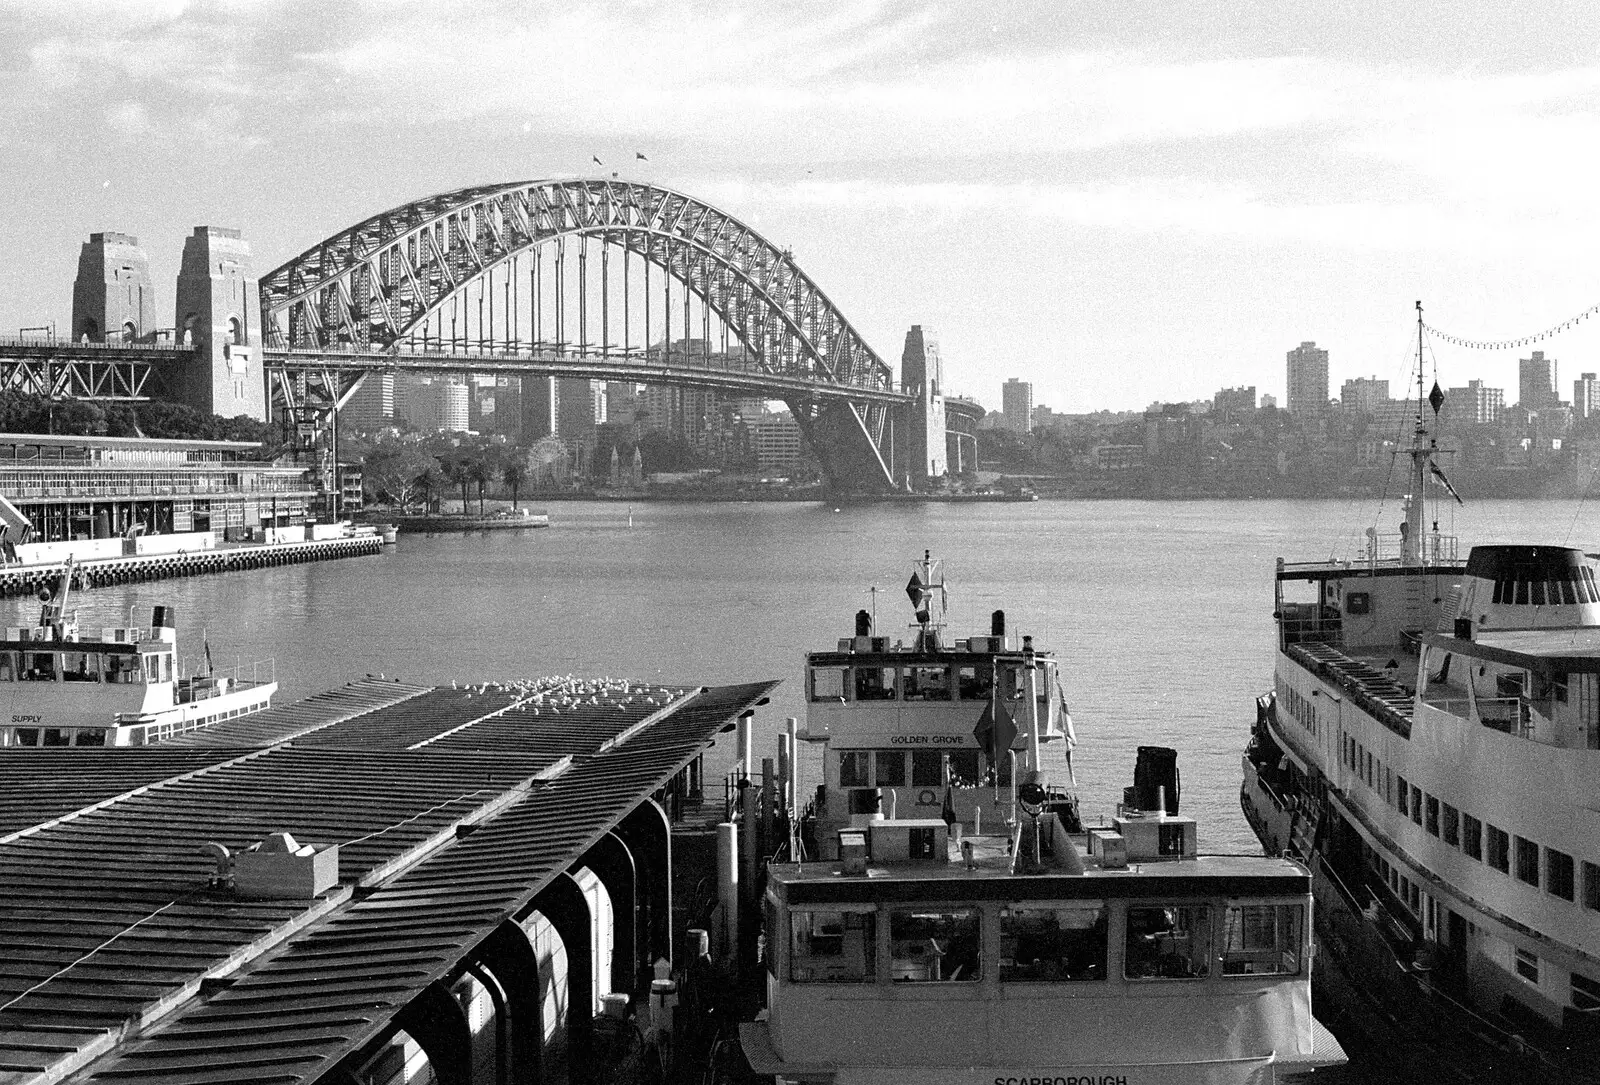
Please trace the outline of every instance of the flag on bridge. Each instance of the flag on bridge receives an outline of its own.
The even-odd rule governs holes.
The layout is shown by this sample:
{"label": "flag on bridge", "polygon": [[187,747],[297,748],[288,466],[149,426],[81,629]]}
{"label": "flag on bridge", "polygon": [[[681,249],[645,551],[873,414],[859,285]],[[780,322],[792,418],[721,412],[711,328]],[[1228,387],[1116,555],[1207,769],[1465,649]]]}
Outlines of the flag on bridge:
{"label": "flag on bridge", "polygon": [[636,159],[643,161],[648,161],[647,156],[642,152],[636,151]]}
{"label": "flag on bridge", "polygon": [[596,156],[592,156],[592,159],[595,164],[603,167],[604,163]]}

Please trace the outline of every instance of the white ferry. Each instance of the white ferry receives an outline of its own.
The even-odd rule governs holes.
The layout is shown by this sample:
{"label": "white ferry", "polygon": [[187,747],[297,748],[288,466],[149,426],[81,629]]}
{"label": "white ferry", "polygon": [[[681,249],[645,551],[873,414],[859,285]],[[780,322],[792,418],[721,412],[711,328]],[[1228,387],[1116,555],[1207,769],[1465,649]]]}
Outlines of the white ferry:
{"label": "white ferry", "polygon": [[7,628],[0,644],[0,698],[5,707],[0,720],[0,747],[87,747],[151,745],[223,720],[267,709],[277,689],[276,682],[215,673],[209,665],[209,647],[205,651],[205,673],[180,675],[173,608],[155,606],[150,628],[106,627],[95,640],[82,637],[75,612],[66,610],[73,564],[69,559],[54,590],[45,599],[37,626]]}
{"label": "white ferry", "polygon": [[827,774],[817,818],[824,860],[768,865],[764,901],[766,1011],[740,1030],[742,1048],[754,1071],[782,1082],[890,1085],[1256,1083],[1344,1061],[1343,1052],[1311,1015],[1310,875],[1292,859],[1200,855],[1195,819],[1179,815],[1179,783],[1173,751],[1142,747],[1134,785],[1115,818],[1084,825],[1071,796],[1048,785],[1047,750],[1063,768],[1070,729],[1056,682],[1057,662],[1024,637],[1019,649],[996,620],[989,635],[946,643],[930,611],[944,590],[936,562],[926,555],[908,589],[918,614],[912,644],[894,647],[874,635],[869,614],[837,651],[808,655],[808,738],[825,743]]}
{"label": "white ferry", "polygon": [[[1541,545],[1476,546],[1462,563],[1454,540],[1424,516],[1424,492],[1431,476],[1454,497],[1433,460],[1438,444],[1423,421],[1420,302],[1418,412],[1410,453],[1410,488],[1400,537],[1390,540],[1368,531],[1367,552],[1350,561],[1278,563],[1275,611],[1278,631],[1275,688],[1258,701],[1257,723],[1244,765],[1243,807],[1268,852],[1293,854],[1313,867],[1320,916],[1341,924],[1317,931],[1356,986],[1448,1053],[1454,1039],[1485,1038],[1502,1047],[1542,1056],[1528,1061],[1570,1081],[1574,1053],[1595,1053],[1600,1035],[1600,818],[1600,595],[1589,557],[1575,548]],[[1438,385],[1429,399],[1437,417]]]}

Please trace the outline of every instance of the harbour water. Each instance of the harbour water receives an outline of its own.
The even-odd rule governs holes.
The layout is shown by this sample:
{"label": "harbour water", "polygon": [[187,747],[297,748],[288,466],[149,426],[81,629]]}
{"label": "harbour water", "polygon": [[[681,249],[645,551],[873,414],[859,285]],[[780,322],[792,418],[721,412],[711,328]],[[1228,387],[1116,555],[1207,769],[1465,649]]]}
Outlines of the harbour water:
{"label": "harbour water", "polygon": [[[1375,501],[1038,502],[1029,504],[828,506],[794,503],[636,504],[624,504],[551,502],[548,531],[402,537],[399,547],[383,556],[93,590],[75,598],[84,628],[147,620],[151,604],[177,606],[183,651],[195,666],[208,639],[217,669],[272,659],[285,699],[300,698],[373,673],[443,683],[548,674],[616,675],[688,684],[784,679],[764,717],[758,752],[770,756],[783,716],[803,716],[802,655],[848,634],[857,608],[877,609],[880,633],[910,635],[905,583],[924,547],[946,562],[951,635],[986,632],[990,611],[1006,608],[1009,627],[1058,652],[1081,747],[1074,758],[1086,812],[1106,811],[1130,780],[1137,745],[1169,745],[1179,749],[1185,811],[1201,817],[1203,851],[1254,851],[1254,839],[1238,810],[1239,759],[1258,694],[1271,686],[1273,560],[1355,556],[1367,526],[1393,534],[1401,517],[1398,501]],[[1600,502],[1483,502],[1441,511],[1441,529],[1468,542],[1539,541],[1595,549],[1600,539]],[[37,604],[10,600],[5,624],[32,620]],[[819,779],[815,760],[805,763],[807,788]]]}

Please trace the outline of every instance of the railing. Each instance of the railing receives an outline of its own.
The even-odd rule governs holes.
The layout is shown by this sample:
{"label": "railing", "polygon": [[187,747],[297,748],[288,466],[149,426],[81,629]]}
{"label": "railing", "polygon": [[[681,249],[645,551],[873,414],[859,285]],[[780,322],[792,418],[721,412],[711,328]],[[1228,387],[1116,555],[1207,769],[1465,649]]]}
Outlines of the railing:
{"label": "railing", "polygon": [[130,342],[118,339],[106,341],[79,341],[47,336],[0,336],[0,348],[12,347],[31,348],[50,348],[91,351],[148,350],[175,352],[191,352],[195,349],[193,344],[184,344],[173,341]]}

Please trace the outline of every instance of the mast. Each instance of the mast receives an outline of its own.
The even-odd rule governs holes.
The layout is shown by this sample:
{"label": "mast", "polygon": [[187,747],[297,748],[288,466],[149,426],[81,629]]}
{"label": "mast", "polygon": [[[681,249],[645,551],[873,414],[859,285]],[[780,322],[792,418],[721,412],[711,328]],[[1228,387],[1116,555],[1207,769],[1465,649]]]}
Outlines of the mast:
{"label": "mast", "polygon": [[1405,508],[1405,518],[1402,529],[1401,564],[1407,567],[1424,565],[1424,498],[1427,469],[1432,456],[1423,414],[1424,392],[1423,318],[1422,303],[1419,299],[1416,303],[1417,321],[1417,413],[1410,452],[1411,462],[1411,485]]}

